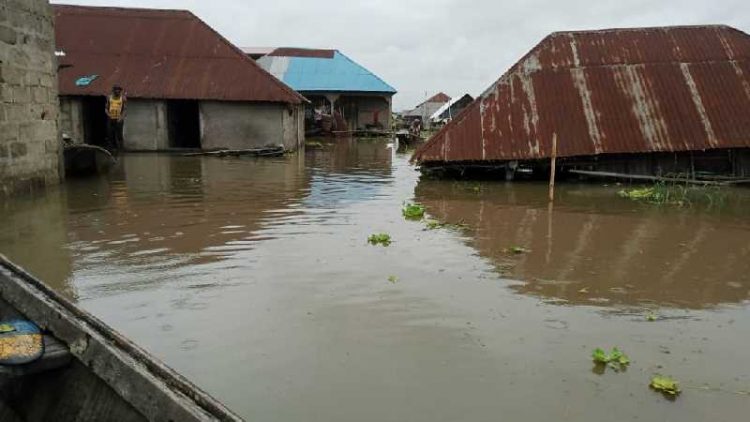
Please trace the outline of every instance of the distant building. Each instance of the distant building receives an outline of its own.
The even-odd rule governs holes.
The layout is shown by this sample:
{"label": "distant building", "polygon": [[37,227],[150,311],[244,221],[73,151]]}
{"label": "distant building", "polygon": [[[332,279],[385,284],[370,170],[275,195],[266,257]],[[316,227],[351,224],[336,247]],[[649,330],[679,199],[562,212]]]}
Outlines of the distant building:
{"label": "distant building", "polygon": [[307,98],[311,103],[307,108],[305,116],[307,128],[314,127],[323,114],[338,116],[338,125],[337,130],[390,129],[391,119],[392,97],[397,91],[376,75],[337,50],[306,49],[298,48],[279,48],[258,59],[258,64],[293,89]]}
{"label": "distant building", "polygon": [[421,103],[413,109],[401,113],[406,120],[420,119],[423,123],[423,127],[430,128],[432,123],[429,118],[439,109],[447,103],[451,101],[451,97],[441,91]]}
{"label": "distant building", "polygon": [[439,108],[436,112],[431,115],[429,119],[432,124],[444,124],[448,122],[458,115],[461,111],[473,101],[473,97],[468,94],[464,94],[463,96],[454,98]]}
{"label": "distant building", "polygon": [[557,137],[557,158],[562,170],[599,171],[652,175],[713,173],[748,177],[750,173],[750,35],[728,26],[694,26],[562,32],[550,34],[515,64],[460,114],[414,153],[414,160],[424,167],[447,165],[466,168],[470,165],[544,168],[552,154],[552,139]]}
{"label": "distant building", "polygon": [[271,145],[284,145],[285,149],[294,150],[304,143],[303,120],[303,97],[266,72],[242,52],[189,11],[54,5],[57,51],[60,56],[59,77],[62,131],[75,142],[102,144],[105,138],[104,101],[114,84],[123,86],[128,100],[124,131],[125,148],[131,150],[160,150],[172,148],[237,149]]}

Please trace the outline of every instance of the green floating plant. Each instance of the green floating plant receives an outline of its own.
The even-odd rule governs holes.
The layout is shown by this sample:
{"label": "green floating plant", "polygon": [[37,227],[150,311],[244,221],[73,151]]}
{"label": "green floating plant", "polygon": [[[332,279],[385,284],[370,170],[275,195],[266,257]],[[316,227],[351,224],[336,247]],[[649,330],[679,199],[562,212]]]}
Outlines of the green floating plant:
{"label": "green floating plant", "polygon": [[616,347],[615,346],[609,354],[601,348],[596,348],[592,353],[592,359],[598,364],[606,365],[617,371],[624,370],[629,365],[630,361],[627,355],[625,354]]}
{"label": "green floating plant", "polygon": [[656,374],[658,375],[653,376],[649,385],[651,388],[664,394],[673,397],[679,395],[681,392],[678,381],[677,381],[670,377]]}
{"label": "green floating plant", "polygon": [[376,233],[378,234],[373,234],[368,237],[368,243],[375,245],[389,246],[392,242],[391,236],[386,233]]}
{"label": "green floating plant", "polygon": [[420,220],[424,217],[425,209],[423,205],[415,203],[408,203],[403,206],[402,210],[402,214],[406,219],[415,220]]}

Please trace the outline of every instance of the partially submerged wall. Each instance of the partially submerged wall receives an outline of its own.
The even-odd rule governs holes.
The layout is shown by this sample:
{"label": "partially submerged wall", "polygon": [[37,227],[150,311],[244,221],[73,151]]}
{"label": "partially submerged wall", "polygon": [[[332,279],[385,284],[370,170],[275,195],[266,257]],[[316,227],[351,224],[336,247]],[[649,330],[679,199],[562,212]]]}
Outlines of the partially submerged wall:
{"label": "partially submerged wall", "polygon": [[304,147],[305,132],[304,131],[304,105],[296,105],[288,107],[282,114],[283,136],[283,144],[286,150],[292,151],[300,149]]}
{"label": "partially submerged wall", "polygon": [[82,103],[80,99],[71,97],[60,97],[59,101],[60,107],[59,129],[63,137],[73,144],[80,144],[84,143],[84,135]]}
{"label": "partially submerged wall", "polygon": [[166,101],[160,101],[133,99],[129,99],[127,105],[127,112],[124,125],[124,150],[144,150],[148,151],[161,150],[169,148],[168,128],[166,118]]}
{"label": "partially submerged wall", "polygon": [[57,127],[58,107],[56,71],[57,67],[54,55],[54,35],[51,8],[46,0],[3,0],[0,4],[0,195],[21,191],[28,191],[45,185],[59,183],[61,171],[60,146]]}
{"label": "partially submerged wall", "polygon": [[296,150],[304,140],[300,138],[300,129],[293,126],[301,126],[300,112],[296,106],[288,106],[284,104],[267,103],[201,101],[200,105],[201,123],[201,145],[203,149],[243,149],[259,147],[283,145],[287,150]]}
{"label": "partially submerged wall", "polygon": [[356,102],[358,111],[357,122],[357,129],[363,129],[371,125],[379,124],[384,129],[390,129],[391,105],[389,97],[373,96],[358,96],[351,99]]}

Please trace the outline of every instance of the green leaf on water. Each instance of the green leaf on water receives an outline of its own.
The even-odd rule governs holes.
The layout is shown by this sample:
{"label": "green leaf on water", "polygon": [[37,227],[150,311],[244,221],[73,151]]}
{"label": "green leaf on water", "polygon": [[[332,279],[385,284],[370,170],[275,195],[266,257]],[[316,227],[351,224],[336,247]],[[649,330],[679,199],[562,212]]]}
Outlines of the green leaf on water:
{"label": "green leaf on water", "polygon": [[647,321],[654,322],[652,321],[657,321],[658,317],[658,316],[652,313],[650,313],[646,315],[646,316]]}
{"label": "green leaf on water", "polygon": [[592,353],[592,359],[598,364],[603,364],[608,366],[617,371],[624,370],[630,363],[629,357],[616,347],[614,347],[610,353],[606,353],[602,348],[596,348]]}
{"label": "green leaf on water", "polygon": [[606,352],[602,349],[601,348],[597,348],[593,350],[592,356],[593,360],[598,363],[602,363],[605,364],[609,362],[608,356]]}
{"label": "green leaf on water", "polygon": [[0,324],[0,333],[3,333],[12,332],[16,330],[14,326],[10,324]]}
{"label": "green leaf on water", "polygon": [[406,203],[402,209],[402,214],[406,219],[415,220],[420,220],[424,217],[425,209],[423,205],[415,203]]}
{"label": "green leaf on water", "polygon": [[394,284],[398,281],[398,277],[394,275],[390,275],[388,278],[388,280],[389,282]]}
{"label": "green leaf on water", "polygon": [[368,243],[375,245],[389,246],[392,242],[390,234],[384,233],[376,233],[378,234],[373,234],[368,237]]}
{"label": "green leaf on water", "polygon": [[678,382],[670,377],[656,374],[658,375],[653,376],[650,383],[650,387],[655,390],[671,396],[675,396],[681,393]]}

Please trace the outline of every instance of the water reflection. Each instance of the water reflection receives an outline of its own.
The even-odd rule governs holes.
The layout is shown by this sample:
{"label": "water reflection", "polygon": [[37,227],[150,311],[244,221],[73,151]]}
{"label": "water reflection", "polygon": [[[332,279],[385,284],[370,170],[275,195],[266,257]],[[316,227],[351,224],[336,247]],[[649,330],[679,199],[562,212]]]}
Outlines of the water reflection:
{"label": "water reflection", "polygon": [[[421,180],[416,189],[417,199],[426,205],[428,212],[439,220],[468,225],[471,245],[493,262],[502,274],[525,282],[511,287],[519,292],[565,303],[611,305],[648,305],[687,308],[703,308],[725,303],[739,303],[750,299],[750,223],[739,207],[714,214],[703,211],[646,207],[615,197],[616,189],[588,185],[580,186],[562,185],[553,209],[546,202],[546,186],[534,184],[476,183],[447,183],[443,181]],[[528,252],[516,255],[508,249],[514,246],[526,248]],[[742,202],[744,192],[738,192]]]}
{"label": "water reflection", "polygon": [[7,201],[0,200],[0,251],[10,259],[44,280],[53,288],[72,299],[78,295],[72,281],[72,260],[67,244],[67,211],[64,206],[64,194],[59,190],[51,188],[46,195],[17,197]]}

